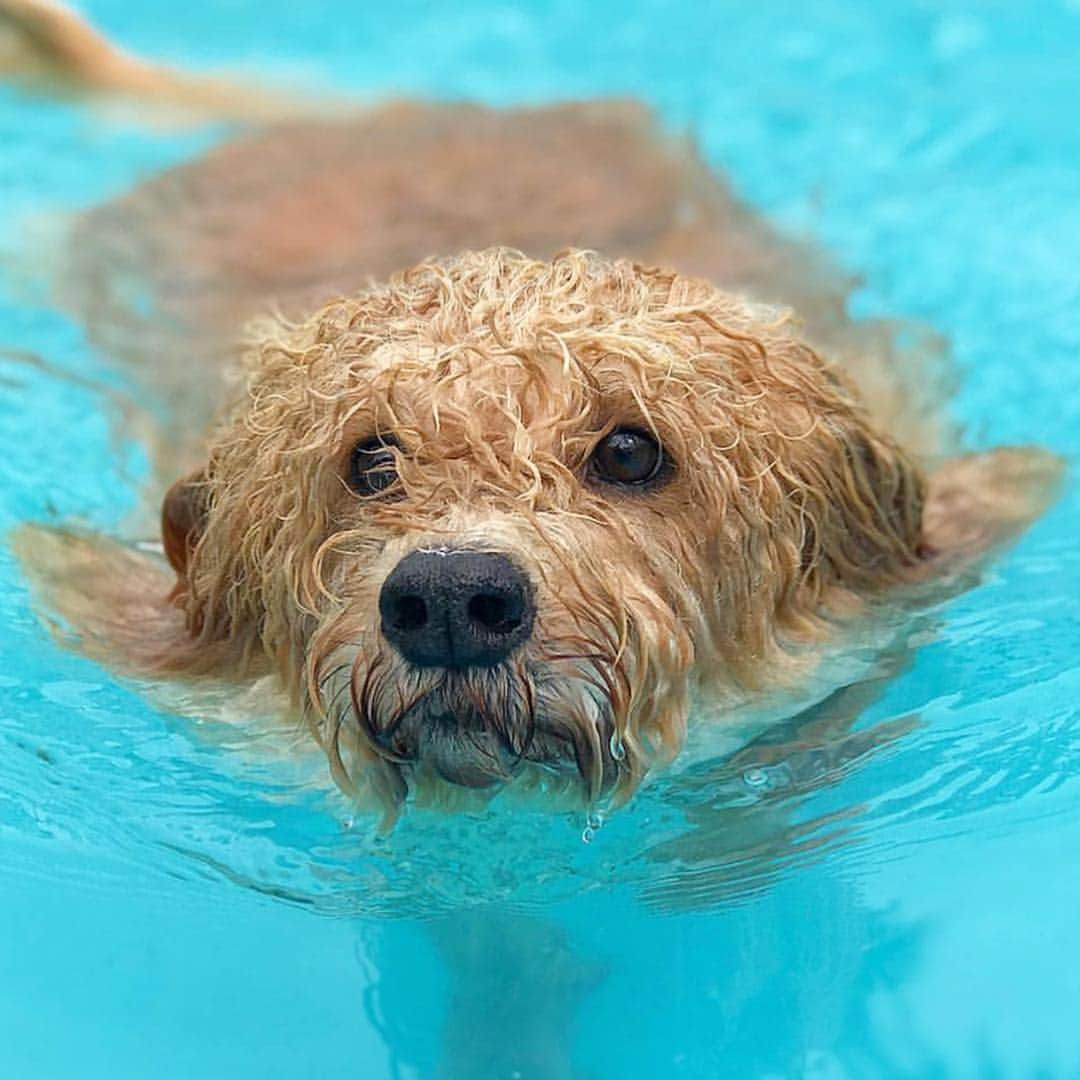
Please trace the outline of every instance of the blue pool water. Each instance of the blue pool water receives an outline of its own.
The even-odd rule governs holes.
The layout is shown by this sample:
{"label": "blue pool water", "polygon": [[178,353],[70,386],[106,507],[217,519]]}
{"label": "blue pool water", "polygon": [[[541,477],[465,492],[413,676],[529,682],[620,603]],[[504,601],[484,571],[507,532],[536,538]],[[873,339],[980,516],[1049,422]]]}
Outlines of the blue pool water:
{"label": "blue pool water", "polygon": [[[0,548],[0,1075],[15,1077],[675,1077],[1080,1076],[1080,495],[1071,483],[1059,503],[977,588],[936,612],[916,659],[863,714],[853,743],[813,745],[774,765],[746,757],[692,798],[717,804],[710,830],[689,833],[677,804],[647,795],[583,844],[581,820],[522,817],[434,824],[408,820],[388,841],[375,841],[339,798],[309,783],[314,760],[262,751],[253,735],[163,712],[89,662],[57,649],[39,627],[11,554]],[[971,446],[1038,441],[1075,460],[1080,429],[1080,2],[917,0],[667,4],[660,0],[438,5],[226,0],[94,0],[83,7],[130,47],[192,66],[230,66],[376,97],[393,91],[504,102],[627,92],[652,101],[674,128],[690,128],[744,196],[787,230],[816,238],[865,279],[853,302],[858,314],[895,313],[930,323],[950,339],[963,379],[954,404]],[[114,440],[100,385],[117,379],[26,271],[26,256],[55,212],[93,203],[209,143],[215,133],[153,134],[0,92],[0,532],[28,519],[73,518],[108,528],[133,505],[142,451]]]}

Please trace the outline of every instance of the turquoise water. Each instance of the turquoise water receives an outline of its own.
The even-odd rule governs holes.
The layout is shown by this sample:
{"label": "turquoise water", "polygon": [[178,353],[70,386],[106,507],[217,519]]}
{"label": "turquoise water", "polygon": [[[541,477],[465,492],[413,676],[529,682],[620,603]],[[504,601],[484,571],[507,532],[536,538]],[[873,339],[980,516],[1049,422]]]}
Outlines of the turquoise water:
{"label": "turquoise water", "polygon": [[[882,691],[846,742],[788,731],[798,749],[776,762],[759,746],[695,788],[645,796],[583,844],[581,820],[521,817],[437,823],[409,820],[387,841],[376,841],[339,798],[308,783],[316,762],[263,753],[250,735],[164,713],[90,663],[55,648],[38,626],[11,555],[0,553],[0,1074],[15,1077],[361,1077],[1074,1076],[1080,1074],[1080,677],[1080,496],[1071,484],[1060,502],[976,589],[936,612],[914,662]],[[963,379],[954,404],[971,446],[1038,441],[1075,460],[1080,427],[1080,3],[713,3],[469,4],[463,13],[416,2],[392,5],[191,0],[183,5],[96,0],[83,6],[130,47],[190,65],[239,67],[377,96],[394,90],[499,102],[630,92],[655,103],[672,126],[689,127],[746,198],[787,229],[816,238],[865,279],[854,309],[919,318],[949,336]],[[118,380],[25,273],[26,252],[51,212],[91,204],[208,143],[214,132],[167,136],[101,123],[74,107],[0,95],[0,531],[26,519],[73,518],[108,528],[133,506],[142,452],[113,438],[104,385]],[[686,824],[696,808],[711,810],[696,831]]]}

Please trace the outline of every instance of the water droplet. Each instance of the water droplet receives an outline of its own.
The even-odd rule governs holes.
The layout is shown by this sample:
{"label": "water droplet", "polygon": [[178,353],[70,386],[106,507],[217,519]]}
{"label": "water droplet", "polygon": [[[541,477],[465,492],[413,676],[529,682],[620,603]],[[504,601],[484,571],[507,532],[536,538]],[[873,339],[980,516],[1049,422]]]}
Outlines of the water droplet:
{"label": "water droplet", "polygon": [[582,841],[587,844],[594,840],[597,833],[604,823],[602,815],[598,812],[592,811],[586,815],[586,821],[584,830],[582,834]]}
{"label": "water droplet", "polygon": [[754,767],[746,771],[743,775],[743,779],[746,784],[751,787],[758,788],[765,786],[768,782],[768,775],[764,769],[758,767]]}

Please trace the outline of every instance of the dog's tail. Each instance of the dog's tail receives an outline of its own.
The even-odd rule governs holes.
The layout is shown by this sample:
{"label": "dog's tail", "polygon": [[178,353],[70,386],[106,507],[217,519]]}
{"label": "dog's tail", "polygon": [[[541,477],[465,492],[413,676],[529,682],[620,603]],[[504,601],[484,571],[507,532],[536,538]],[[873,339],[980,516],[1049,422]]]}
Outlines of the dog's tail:
{"label": "dog's tail", "polygon": [[189,73],[130,54],[101,34],[73,9],[54,0],[0,0],[0,78],[33,92],[61,96],[129,103],[199,118],[217,118],[256,122],[285,117],[335,112],[342,103],[301,93],[291,94],[223,77]]}

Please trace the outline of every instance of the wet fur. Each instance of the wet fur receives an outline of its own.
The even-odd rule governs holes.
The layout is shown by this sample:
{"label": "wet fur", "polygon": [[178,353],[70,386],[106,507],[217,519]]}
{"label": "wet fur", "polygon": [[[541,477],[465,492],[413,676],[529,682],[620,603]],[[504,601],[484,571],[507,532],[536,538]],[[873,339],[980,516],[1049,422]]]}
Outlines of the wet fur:
{"label": "wet fur", "polygon": [[[639,106],[607,102],[512,111],[399,103],[345,121],[297,121],[228,144],[75,221],[58,293],[102,347],[126,362],[142,395],[171,403],[155,447],[155,484],[175,481],[164,503],[162,560],[104,537],[26,529],[14,542],[51,609],[65,619],[76,647],[122,670],[146,677],[244,679],[276,672],[291,710],[307,719],[341,786],[395,814],[408,793],[438,803],[445,786],[429,767],[433,755],[484,784],[509,778],[556,801],[622,800],[683,746],[692,692],[737,704],[792,685],[813,671],[821,648],[881,604],[913,599],[960,577],[1034,518],[1050,499],[1060,467],[1040,450],[1006,450],[957,458],[930,348],[901,350],[889,323],[850,323],[842,313],[849,282],[809,249],[783,240],[733,199],[687,147],[660,134]],[[449,541],[512,554],[537,583],[539,611],[534,639],[503,668],[461,675],[410,671],[379,637],[376,596],[384,576],[408,550]],[[617,424],[653,430],[674,463],[668,482],[647,493],[602,491],[588,476],[589,452]],[[352,445],[382,432],[400,439],[398,499],[360,500],[343,482]],[[244,324],[274,304],[282,314],[250,322],[237,362],[229,357]],[[220,409],[220,420],[206,444],[200,422]],[[436,753],[423,743],[451,715]]]}

